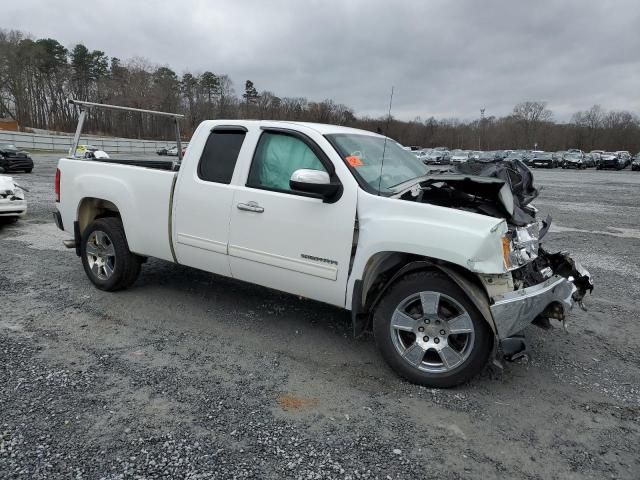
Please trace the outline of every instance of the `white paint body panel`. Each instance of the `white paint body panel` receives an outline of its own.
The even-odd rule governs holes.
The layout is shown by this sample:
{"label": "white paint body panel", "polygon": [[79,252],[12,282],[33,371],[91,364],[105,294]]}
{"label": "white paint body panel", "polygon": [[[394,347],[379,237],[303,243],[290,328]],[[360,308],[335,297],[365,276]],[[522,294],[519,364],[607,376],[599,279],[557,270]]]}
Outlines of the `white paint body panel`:
{"label": "white paint body panel", "polygon": [[172,185],[175,172],[157,170],[125,165],[84,160],[61,159],[58,164],[61,174],[61,201],[56,205],[61,214],[65,231],[73,235],[73,225],[78,217],[78,208],[84,198],[96,198],[110,201],[117,207],[121,215],[129,247],[134,253],[172,261],[168,223],[170,206],[169,202]]}
{"label": "white paint body panel", "polygon": [[505,272],[504,260],[502,254],[501,237],[507,230],[506,222],[496,218],[439,206],[372,195],[359,188],[358,198],[359,240],[346,297],[348,307],[351,301],[355,280],[362,279],[368,261],[375,255],[382,252],[399,252],[413,254],[451,262],[473,272],[501,274]]}
{"label": "white paint body panel", "polygon": [[[350,309],[355,281],[363,278],[367,264],[374,255],[383,252],[402,252],[444,260],[478,273],[496,274],[505,272],[500,238],[506,232],[506,223],[500,219],[443,207],[372,195],[362,190],[340,157],[323,135],[330,133],[377,134],[337,126],[286,122],[223,120],[203,122],[195,132],[177,178],[171,215],[170,203],[172,183],[176,173],[108,163],[63,159],[58,163],[61,171],[61,201],[58,205],[66,231],[72,234],[79,204],[83,198],[92,197],[112,201],[120,211],[131,250],[138,254],[172,260],[171,241],[179,263],[273,288]],[[325,203],[318,199],[246,187],[246,179],[262,127],[286,128],[303,133],[317,144],[326,154],[343,186],[342,196],[335,204]],[[210,131],[217,125],[238,125],[248,129],[230,185],[201,181],[197,176],[197,165]],[[350,267],[355,218],[359,221],[359,238],[351,272]],[[264,213],[239,210],[237,204],[254,201],[264,208]],[[170,242],[169,225],[170,213],[172,229]]]}

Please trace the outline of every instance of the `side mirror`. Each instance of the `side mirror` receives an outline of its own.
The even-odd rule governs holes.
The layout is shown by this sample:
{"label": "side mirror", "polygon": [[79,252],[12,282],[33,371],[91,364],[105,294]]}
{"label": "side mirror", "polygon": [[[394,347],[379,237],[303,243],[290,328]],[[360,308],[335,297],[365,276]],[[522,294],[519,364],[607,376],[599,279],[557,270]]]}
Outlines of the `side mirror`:
{"label": "side mirror", "polygon": [[298,191],[313,194],[323,199],[327,200],[334,196],[339,192],[341,185],[339,182],[332,182],[328,173],[324,171],[309,169],[300,169],[293,172],[290,178],[290,189]]}

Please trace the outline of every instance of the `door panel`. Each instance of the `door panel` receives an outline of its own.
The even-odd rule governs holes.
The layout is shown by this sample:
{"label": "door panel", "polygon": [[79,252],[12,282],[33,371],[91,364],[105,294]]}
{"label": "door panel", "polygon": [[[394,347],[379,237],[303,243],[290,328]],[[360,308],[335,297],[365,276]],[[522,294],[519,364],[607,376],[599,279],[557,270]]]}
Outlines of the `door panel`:
{"label": "door panel", "polygon": [[[235,166],[242,150],[246,134],[246,129],[239,130],[238,127],[214,127],[202,147],[202,154],[199,161],[185,162],[175,194],[178,201],[174,210],[174,220],[173,233],[175,254],[179,263],[230,277],[228,255],[229,219],[234,190],[230,185]],[[193,151],[198,151],[196,145]]]}
{"label": "door panel", "polygon": [[[332,204],[324,203],[319,199],[246,187],[237,187],[233,200],[229,244],[229,259],[233,277],[343,307],[353,238],[356,204],[355,190],[347,189],[338,202]],[[254,202],[264,209],[261,213],[238,209],[236,205]]]}
{"label": "door panel", "polygon": [[311,169],[327,172],[334,182],[340,181],[330,161],[314,140],[300,132],[266,129],[260,135],[247,177],[247,186],[236,186],[231,211],[229,246],[229,259],[232,275],[237,278],[295,294],[344,307],[346,287],[353,239],[357,193],[355,188],[344,189],[342,196],[333,203],[324,203],[322,199],[309,197],[291,189],[289,179],[297,169]]}
{"label": "door panel", "polygon": [[178,263],[230,277],[229,265],[227,251],[229,228],[228,220],[233,198],[233,189],[227,185],[204,182],[194,178],[190,183],[189,189],[180,190],[174,217],[176,221],[174,228],[175,236],[174,248]]}

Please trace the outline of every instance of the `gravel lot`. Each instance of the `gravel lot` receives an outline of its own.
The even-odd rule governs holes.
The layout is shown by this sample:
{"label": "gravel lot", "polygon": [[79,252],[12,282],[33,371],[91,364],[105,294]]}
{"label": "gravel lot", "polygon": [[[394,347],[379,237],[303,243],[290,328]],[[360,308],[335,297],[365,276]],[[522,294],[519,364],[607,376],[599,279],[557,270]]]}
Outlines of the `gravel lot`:
{"label": "gravel lot", "polygon": [[382,361],[371,338],[351,339],[349,314],[332,307],[152,259],[132,289],[114,294],[98,291],[87,281],[78,258],[60,243],[67,235],[57,231],[51,219],[56,155],[37,154],[34,173],[13,175],[29,190],[29,216],[13,225],[0,226],[0,478],[310,478],[439,478],[525,478],[529,479],[640,478],[640,189],[640,172],[535,170],[537,184],[543,188],[537,207],[555,218],[546,246],[571,251],[595,276],[596,290],[587,300],[588,312],[575,311],[566,333],[559,328],[550,332],[528,328],[532,359],[506,365],[503,372],[489,370],[469,384],[449,391],[416,387],[397,378]]}

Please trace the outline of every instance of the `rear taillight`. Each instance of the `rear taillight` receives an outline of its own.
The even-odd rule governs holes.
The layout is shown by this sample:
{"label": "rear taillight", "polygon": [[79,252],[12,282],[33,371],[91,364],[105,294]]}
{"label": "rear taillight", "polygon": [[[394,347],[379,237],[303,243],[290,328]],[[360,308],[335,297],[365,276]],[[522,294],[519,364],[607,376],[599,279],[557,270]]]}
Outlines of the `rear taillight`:
{"label": "rear taillight", "polygon": [[59,169],[56,169],[55,180],[55,200],[56,202],[60,202],[60,181],[61,173]]}

